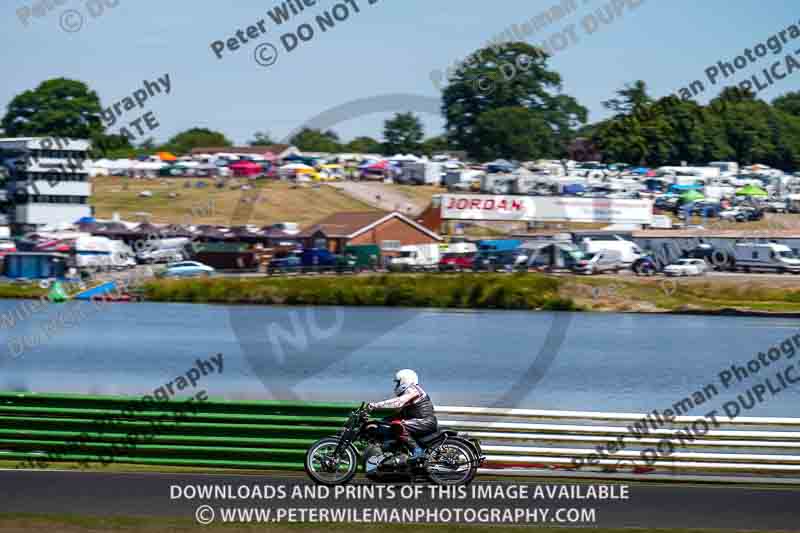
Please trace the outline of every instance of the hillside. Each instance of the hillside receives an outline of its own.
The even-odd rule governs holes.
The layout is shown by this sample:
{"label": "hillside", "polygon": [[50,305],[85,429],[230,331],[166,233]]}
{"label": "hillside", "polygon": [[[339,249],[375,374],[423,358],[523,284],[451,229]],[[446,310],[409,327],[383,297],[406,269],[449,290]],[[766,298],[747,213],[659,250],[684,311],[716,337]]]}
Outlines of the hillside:
{"label": "hillside", "polygon": [[[93,203],[96,218],[107,219],[116,211],[123,220],[138,221],[147,213],[152,223],[182,223],[231,225],[235,207],[243,196],[255,198],[252,211],[246,221],[239,221],[261,226],[282,221],[296,222],[302,225],[308,225],[332,213],[342,211],[362,211],[375,209],[334,188],[327,186],[297,188],[285,182],[269,181],[260,181],[255,184],[260,189],[257,196],[251,191],[242,191],[241,186],[249,182],[242,180],[233,180],[226,182],[226,188],[216,188],[213,179],[195,178],[136,179],[104,176],[93,179]],[[139,193],[145,191],[152,193],[152,197],[140,197]],[[197,183],[204,183],[205,187],[197,187]]]}

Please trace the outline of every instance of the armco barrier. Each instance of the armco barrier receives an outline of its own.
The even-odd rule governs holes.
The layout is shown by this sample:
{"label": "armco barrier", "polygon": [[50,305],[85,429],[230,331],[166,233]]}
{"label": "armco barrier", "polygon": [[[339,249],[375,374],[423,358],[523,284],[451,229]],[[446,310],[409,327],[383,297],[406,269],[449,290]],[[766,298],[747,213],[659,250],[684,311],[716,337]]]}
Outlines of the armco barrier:
{"label": "armco barrier", "polygon": [[[132,398],[23,393],[0,393],[0,458],[33,468],[49,466],[59,462],[120,463],[220,468],[301,470],[304,453],[313,440],[336,433],[355,404],[270,401],[145,402]],[[684,432],[698,418],[681,417],[639,439],[630,433],[627,426],[643,419],[641,414],[456,407],[438,407],[437,412],[442,428],[459,430],[481,439],[486,460],[482,474],[548,477],[574,477],[688,481],[697,480],[779,484],[800,483],[800,418],[739,418],[732,422],[718,417],[719,426],[697,435]],[[673,442],[673,453],[641,454],[644,449],[665,449],[664,440]],[[621,442],[625,445],[609,452],[606,445],[611,442]]]}

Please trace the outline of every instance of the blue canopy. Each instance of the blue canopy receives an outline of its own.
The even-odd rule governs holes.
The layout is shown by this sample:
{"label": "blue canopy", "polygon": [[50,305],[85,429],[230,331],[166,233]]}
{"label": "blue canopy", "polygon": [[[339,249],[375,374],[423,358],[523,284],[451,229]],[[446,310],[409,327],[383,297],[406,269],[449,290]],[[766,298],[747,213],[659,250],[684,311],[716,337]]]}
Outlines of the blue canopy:
{"label": "blue canopy", "polygon": [[660,191],[664,189],[664,184],[663,180],[651,178],[644,181],[646,186],[649,191]]}
{"label": "blue canopy", "polygon": [[76,224],[91,224],[96,222],[96,220],[94,217],[90,217],[86,216],[88,217],[83,217],[79,219],[74,223]]}
{"label": "blue canopy", "polygon": [[306,157],[296,154],[292,154],[282,159],[285,161],[294,162],[298,162],[312,166],[315,164],[315,158],[310,157]]}
{"label": "blue canopy", "polygon": [[573,184],[565,186],[563,190],[564,194],[576,194],[585,192],[585,187],[580,184]]}
{"label": "blue canopy", "polygon": [[672,184],[669,189],[670,192],[685,192],[694,190],[696,191],[700,191],[703,189],[703,185],[696,185],[698,184],[690,185],[684,185]]}
{"label": "blue canopy", "polygon": [[513,172],[514,168],[512,165],[507,163],[503,164],[499,163],[495,164],[496,163],[491,163],[487,165],[487,171],[490,173],[494,173]]}

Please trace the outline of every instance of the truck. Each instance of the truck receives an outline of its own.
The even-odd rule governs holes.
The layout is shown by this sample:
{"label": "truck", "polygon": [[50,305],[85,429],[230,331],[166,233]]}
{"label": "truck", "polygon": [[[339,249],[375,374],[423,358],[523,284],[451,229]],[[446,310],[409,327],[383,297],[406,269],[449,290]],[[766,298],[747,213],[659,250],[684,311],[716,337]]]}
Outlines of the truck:
{"label": "truck", "polygon": [[435,243],[433,244],[425,244],[401,246],[398,256],[392,259],[390,265],[390,269],[404,271],[415,271],[434,270],[438,268],[441,255],[439,244]]}
{"label": "truck", "polygon": [[517,239],[498,239],[494,240],[478,240],[477,245],[478,251],[480,254],[511,251],[515,250],[522,245],[522,241]]}
{"label": "truck", "polygon": [[309,249],[304,249],[300,255],[300,262],[302,271],[307,272],[331,271],[344,272],[354,272],[358,270],[356,263],[356,259],[352,256],[343,256],[337,255],[324,248],[313,248]]}
{"label": "truck", "polygon": [[441,163],[423,162],[417,163],[408,163],[403,165],[402,181],[418,185],[441,185],[444,167]]}
{"label": "truck", "polygon": [[357,270],[376,270],[382,266],[381,248],[378,245],[369,244],[365,245],[349,245],[344,248],[344,255],[355,259]]}
{"label": "truck", "polygon": [[800,273],[800,258],[787,246],[773,242],[764,243],[756,242],[736,243],[733,248],[733,270],[741,269],[746,271],[755,270],[774,270],[780,273],[789,272],[796,274]]}

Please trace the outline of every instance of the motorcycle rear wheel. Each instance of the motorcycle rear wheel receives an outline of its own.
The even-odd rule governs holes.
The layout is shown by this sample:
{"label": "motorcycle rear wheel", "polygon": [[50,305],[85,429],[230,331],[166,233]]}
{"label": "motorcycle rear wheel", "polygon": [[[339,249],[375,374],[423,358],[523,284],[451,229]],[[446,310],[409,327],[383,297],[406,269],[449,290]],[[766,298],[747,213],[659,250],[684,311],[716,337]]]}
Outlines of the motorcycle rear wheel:
{"label": "motorcycle rear wheel", "polygon": [[438,485],[467,485],[473,480],[477,472],[478,457],[476,456],[472,446],[468,443],[459,438],[449,438],[431,451],[427,469],[428,476],[432,482]]}
{"label": "motorcycle rear wheel", "polygon": [[358,453],[351,443],[344,448],[341,456],[337,458],[333,456],[339,443],[339,438],[330,437],[321,439],[313,444],[306,453],[304,467],[307,474],[315,483],[330,486],[346,484],[354,477],[358,469]]}

